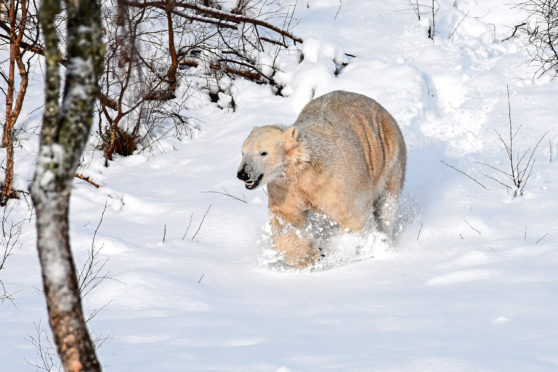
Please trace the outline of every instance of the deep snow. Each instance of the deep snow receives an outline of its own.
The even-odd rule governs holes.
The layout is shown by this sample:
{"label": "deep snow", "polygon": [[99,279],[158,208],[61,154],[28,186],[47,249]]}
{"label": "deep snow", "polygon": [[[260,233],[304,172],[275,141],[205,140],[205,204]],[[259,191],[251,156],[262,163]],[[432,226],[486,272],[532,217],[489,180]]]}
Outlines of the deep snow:
{"label": "deep snow", "polygon": [[[106,202],[107,209],[94,241],[110,277],[85,298],[86,313],[102,308],[89,325],[95,335],[109,338],[98,351],[106,371],[282,371],[368,370],[381,371],[554,371],[558,369],[558,236],[555,223],[558,213],[558,137],[555,126],[558,84],[545,77],[533,80],[534,67],[525,63],[529,56],[521,39],[500,42],[522,16],[521,10],[498,0],[439,0],[436,41],[426,38],[427,16],[419,23],[406,1],[342,0],[310,0],[304,0],[295,12],[300,21],[294,32],[304,38],[304,61],[298,65],[298,52],[281,56],[286,98],[276,97],[266,87],[239,80],[232,85],[237,112],[218,109],[200,96],[191,113],[201,128],[193,140],[162,139],[152,151],[118,159],[105,169],[99,153],[91,149],[85,152],[82,171],[103,185],[99,190],[76,178],[71,207],[71,236],[76,262],[84,263]],[[269,241],[266,231],[266,196],[263,190],[247,191],[235,177],[242,142],[252,126],[271,123],[291,124],[304,104],[312,98],[338,88],[370,95],[388,109],[401,125],[409,150],[408,173],[398,220],[402,229],[396,246],[389,252],[376,245],[373,258],[360,260],[341,242],[325,270],[285,270],[269,264]],[[36,337],[35,323],[46,325],[33,222],[25,224],[20,247],[9,260],[0,278],[15,294],[15,304],[0,303],[0,358],[3,371],[35,370],[28,362],[39,360],[28,336]],[[522,126],[514,144],[525,151],[549,130],[535,155],[536,163],[524,197],[513,198],[505,188],[483,175],[498,176],[498,172],[477,163],[485,163],[507,170],[506,156],[495,130],[505,134],[508,129],[506,85],[509,85],[513,127]],[[17,187],[24,188],[31,177],[38,145],[32,136],[16,152]],[[28,98],[25,128],[35,132],[40,121],[40,86]],[[30,216],[25,202],[19,202],[10,216],[16,220]],[[440,161],[463,170],[486,186],[488,191]],[[338,63],[350,62],[336,78],[333,73]],[[215,192],[231,193],[245,202]]]}

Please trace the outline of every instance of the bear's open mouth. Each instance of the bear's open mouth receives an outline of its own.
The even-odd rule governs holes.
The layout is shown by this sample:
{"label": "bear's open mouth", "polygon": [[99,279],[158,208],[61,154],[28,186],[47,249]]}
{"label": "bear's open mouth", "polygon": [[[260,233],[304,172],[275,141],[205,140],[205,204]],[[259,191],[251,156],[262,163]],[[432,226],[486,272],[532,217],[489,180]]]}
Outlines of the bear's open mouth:
{"label": "bear's open mouth", "polygon": [[245,185],[246,188],[250,190],[256,188],[259,184],[262,178],[263,178],[263,174],[260,174],[256,180],[254,180],[244,181]]}

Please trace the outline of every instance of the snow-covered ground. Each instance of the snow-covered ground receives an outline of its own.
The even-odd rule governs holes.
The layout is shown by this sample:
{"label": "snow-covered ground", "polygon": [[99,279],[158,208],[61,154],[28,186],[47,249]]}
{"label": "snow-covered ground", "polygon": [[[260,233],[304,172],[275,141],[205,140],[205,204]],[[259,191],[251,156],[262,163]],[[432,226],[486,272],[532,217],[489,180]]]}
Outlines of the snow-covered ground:
{"label": "snow-covered ground", "polygon": [[[298,65],[298,53],[282,56],[286,98],[274,96],[268,88],[240,80],[232,83],[237,112],[222,110],[206,101],[199,101],[191,113],[201,128],[194,140],[162,139],[154,151],[118,159],[104,169],[99,152],[88,150],[81,170],[103,185],[99,190],[76,178],[71,207],[71,240],[78,266],[85,261],[106,203],[106,210],[93,242],[109,278],[85,297],[86,313],[101,309],[88,325],[95,336],[107,339],[98,351],[106,371],[489,371],[558,371],[558,170],[556,118],[558,83],[547,78],[533,79],[535,67],[525,63],[529,56],[521,39],[500,42],[511,33],[511,26],[524,17],[520,9],[500,0],[440,0],[436,16],[437,32],[434,42],[427,38],[428,15],[419,22],[407,1],[305,0],[298,5],[296,33],[304,38],[304,61]],[[240,145],[252,126],[270,123],[291,123],[308,100],[337,88],[370,95],[384,105],[399,122],[408,146],[408,170],[399,219],[401,230],[397,244],[390,252],[376,245],[373,258],[363,260],[353,254],[346,238],[332,252],[326,269],[301,271],[275,268],[270,262],[265,191],[247,191],[235,177],[240,157]],[[0,276],[8,290],[17,291],[14,304],[0,303],[0,370],[32,371],[39,357],[29,338],[37,338],[36,325],[48,330],[35,247],[34,222],[25,224],[20,240],[22,245],[8,261]],[[533,171],[523,197],[513,198],[507,189],[484,175],[503,178],[485,163],[507,171],[507,157],[495,131],[507,136],[509,111],[505,85],[509,85],[512,122],[519,131],[513,146],[524,152],[549,131],[535,153]],[[36,137],[23,142],[16,159],[17,184],[21,189],[30,180],[37,148]],[[30,216],[23,201],[9,215],[16,221]],[[40,111],[24,115],[29,132],[40,123]],[[29,97],[28,112],[41,104],[40,85]],[[440,161],[462,170],[483,184],[485,188]],[[350,63],[335,77],[335,63]]]}

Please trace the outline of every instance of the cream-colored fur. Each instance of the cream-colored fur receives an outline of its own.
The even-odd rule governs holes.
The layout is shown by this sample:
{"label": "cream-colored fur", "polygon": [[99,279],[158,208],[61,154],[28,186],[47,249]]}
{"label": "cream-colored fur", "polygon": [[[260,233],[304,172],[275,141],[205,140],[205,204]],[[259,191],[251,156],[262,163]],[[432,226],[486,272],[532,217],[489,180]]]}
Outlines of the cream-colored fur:
{"label": "cream-colored fur", "polygon": [[261,184],[267,184],[274,247],[283,254],[286,263],[299,267],[311,265],[320,259],[320,253],[316,241],[305,229],[309,211],[315,211],[325,214],[343,229],[360,230],[375,222],[378,229],[392,236],[400,195],[404,182],[406,162],[406,148],[399,127],[391,115],[377,102],[363,95],[341,91],[336,91],[315,99],[305,106],[295,123],[290,128],[274,125],[254,128],[242,146],[243,158],[237,176],[246,182],[246,187],[252,189]]}

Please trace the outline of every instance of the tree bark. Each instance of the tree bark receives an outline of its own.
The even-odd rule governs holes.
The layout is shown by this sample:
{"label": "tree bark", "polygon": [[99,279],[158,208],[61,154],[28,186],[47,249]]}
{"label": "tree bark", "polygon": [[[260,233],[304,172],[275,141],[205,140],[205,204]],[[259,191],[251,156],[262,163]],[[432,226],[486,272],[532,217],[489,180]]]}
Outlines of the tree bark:
{"label": "tree bark", "polygon": [[173,1],[167,0],[166,8],[165,11],[167,19],[168,35],[169,49],[169,53],[171,57],[171,64],[167,72],[167,78],[171,87],[173,93],[175,90],[176,92],[177,84],[176,72],[178,68],[178,61],[176,49],[174,41],[174,29],[172,16],[172,12],[174,9],[174,5]]}
{"label": "tree bark", "polygon": [[[23,60],[21,45],[26,25],[27,13],[27,0],[23,0],[17,4],[21,7],[21,20],[18,26],[16,22],[17,15],[16,8],[18,8],[14,0],[10,0],[9,5],[10,6],[8,15],[9,21],[9,38],[10,42],[9,55],[8,76],[6,98],[6,119],[3,131],[2,141],[2,145],[6,150],[6,161],[4,182],[0,194],[0,205],[5,205],[10,198],[17,197],[17,195],[13,190],[14,160],[14,150],[13,146],[14,134],[14,126],[18,118],[21,111],[28,84],[28,72]],[[14,96],[16,96],[15,83],[15,66],[17,65],[20,77],[20,81],[16,99],[14,104]]]}
{"label": "tree bark", "polygon": [[101,371],[100,365],[84,319],[75,268],[69,242],[69,203],[73,178],[91,127],[95,97],[99,94],[98,79],[103,67],[103,53],[100,5],[95,1],[65,1],[65,10],[67,14],[67,67],[62,102],[58,99],[60,92],[59,63],[61,59],[55,25],[55,18],[61,10],[60,0],[43,0],[40,12],[40,20],[45,42],[46,73],[45,78],[46,98],[39,155],[31,188],[31,193],[37,217],[38,251],[49,318],[58,352],[65,371]]}

